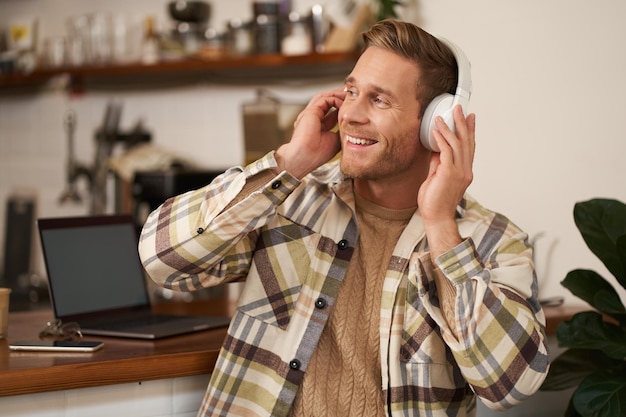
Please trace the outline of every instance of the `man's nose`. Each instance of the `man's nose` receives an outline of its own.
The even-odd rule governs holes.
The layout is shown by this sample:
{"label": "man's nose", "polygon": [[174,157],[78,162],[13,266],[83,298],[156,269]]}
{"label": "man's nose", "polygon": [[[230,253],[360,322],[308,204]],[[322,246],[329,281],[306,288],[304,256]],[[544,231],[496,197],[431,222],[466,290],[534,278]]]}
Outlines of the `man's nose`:
{"label": "man's nose", "polygon": [[358,97],[349,101],[344,101],[339,113],[340,122],[351,123],[365,123],[369,119],[367,106],[366,105],[366,100],[360,97]]}

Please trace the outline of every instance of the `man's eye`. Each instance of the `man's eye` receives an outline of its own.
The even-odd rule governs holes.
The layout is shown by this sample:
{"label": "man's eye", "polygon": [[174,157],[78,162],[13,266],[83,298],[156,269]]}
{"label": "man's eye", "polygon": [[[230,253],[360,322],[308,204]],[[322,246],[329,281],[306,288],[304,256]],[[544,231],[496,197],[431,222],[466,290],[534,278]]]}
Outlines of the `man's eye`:
{"label": "man's eye", "polygon": [[344,87],[344,92],[345,92],[350,96],[354,96],[356,95],[356,91],[354,89],[346,87],[345,89]]}
{"label": "man's eye", "polygon": [[374,104],[379,107],[388,107],[389,105],[389,104],[386,100],[382,98],[377,96],[378,97],[374,97],[373,100]]}

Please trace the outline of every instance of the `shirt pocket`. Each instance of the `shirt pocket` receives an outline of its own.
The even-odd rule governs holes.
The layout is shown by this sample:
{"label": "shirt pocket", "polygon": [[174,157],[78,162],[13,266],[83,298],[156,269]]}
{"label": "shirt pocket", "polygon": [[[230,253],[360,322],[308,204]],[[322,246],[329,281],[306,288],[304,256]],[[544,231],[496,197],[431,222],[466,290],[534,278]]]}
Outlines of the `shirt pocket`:
{"label": "shirt pocket", "polygon": [[320,235],[305,227],[278,215],[269,227],[261,230],[256,246],[250,271],[243,290],[238,302],[239,311],[271,325],[286,329],[289,323],[302,288],[306,283],[311,273],[312,256],[314,256],[317,243],[320,239]]}

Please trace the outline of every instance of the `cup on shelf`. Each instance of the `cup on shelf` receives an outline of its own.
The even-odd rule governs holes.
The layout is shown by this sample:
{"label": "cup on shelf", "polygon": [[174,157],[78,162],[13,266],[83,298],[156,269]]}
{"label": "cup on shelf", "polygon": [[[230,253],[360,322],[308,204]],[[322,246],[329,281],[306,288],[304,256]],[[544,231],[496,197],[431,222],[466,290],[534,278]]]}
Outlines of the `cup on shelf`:
{"label": "cup on shelf", "polygon": [[66,53],[66,38],[58,36],[56,37],[49,37],[44,40],[43,49],[43,63],[45,68],[57,68],[62,67],[67,64]]}
{"label": "cup on shelf", "polygon": [[102,13],[94,13],[89,18],[90,30],[91,54],[92,62],[97,64],[108,63],[112,60],[111,33],[111,18],[108,14]]}
{"label": "cup on shelf", "polygon": [[69,65],[80,66],[91,62],[91,41],[89,17],[86,15],[80,15],[78,16],[71,17],[66,21],[68,38],[68,45],[67,43],[68,52],[67,56]]}

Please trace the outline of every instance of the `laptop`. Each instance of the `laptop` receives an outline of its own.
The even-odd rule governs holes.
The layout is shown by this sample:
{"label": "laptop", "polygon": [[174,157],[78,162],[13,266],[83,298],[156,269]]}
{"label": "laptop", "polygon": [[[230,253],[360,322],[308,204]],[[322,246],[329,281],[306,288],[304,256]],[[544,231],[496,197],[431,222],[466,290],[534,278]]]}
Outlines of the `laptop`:
{"label": "laptop", "polygon": [[152,311],[145,273],[138,254],[137,227],[131,215],[101,215],[95,216],[48,218],[37,219],[38,227],[48,278],[50,296],[55,316],[64,323],[77,322],[83,334],[145,339],[155,339],[226,326],[231,319],[225,317],[158,314]]}

